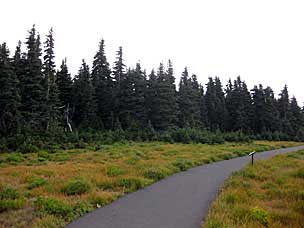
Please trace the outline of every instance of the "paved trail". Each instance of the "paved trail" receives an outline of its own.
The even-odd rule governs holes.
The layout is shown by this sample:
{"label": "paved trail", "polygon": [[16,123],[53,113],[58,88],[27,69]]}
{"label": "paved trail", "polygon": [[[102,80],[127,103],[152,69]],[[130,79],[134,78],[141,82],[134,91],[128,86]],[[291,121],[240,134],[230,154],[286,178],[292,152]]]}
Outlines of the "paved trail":
{"label": "paved trail", "polygon": [[[75,221],[67,226],[67,228],[199,228],[201,223],[202,218],[206,215],[209,205],[215,197],[219,188],[224,181],[232,172],[240,169],[250,162],[250,158],[246,156],[214,163],[197,167],[181,173],[173,175],[139,191],[127,195],[102,208],[96,210]],[[257,159],[264,159],[282,153],[296,151],[304,148],[304,146],[294,147],[269,151],[255,154]]]}

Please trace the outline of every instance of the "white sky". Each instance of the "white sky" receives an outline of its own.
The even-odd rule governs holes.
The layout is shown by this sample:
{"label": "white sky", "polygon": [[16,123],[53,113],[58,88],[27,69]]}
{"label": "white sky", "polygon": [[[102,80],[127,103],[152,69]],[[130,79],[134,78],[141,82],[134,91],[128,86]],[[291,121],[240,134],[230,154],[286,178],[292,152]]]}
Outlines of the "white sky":
{"label": "white sky", "polygon": [[286,83],[289,87],[290,95],[296,95],[301,106],[304,101],[303,85],[304,87],[304,0],[298,0],[163,0],[88,0],[84,1],[76,0],[55,0],[51,1],[39,0],[2,0],[0,14],[0,42],[7,42],[12,53],[19,39],[24,42],[28,31],[34,23],[44,40],[50,27],[54,27],[56,60],[58,68],[64,56],[68,58],[68,65],[73,74],[77,73],[82,57],[91,65],[93,57],[98,48],[101,37],[105,38],[106,52],[109,62],[113,63],[118,46],[123,46],[125,63],[129,66],[134,66],[138,59],[148,72],[162,61],[166,64],[168,57],[173,61],[176,77],[179,78],[183,68],[187,65],[190,72],[197,74],[199,81],[205,84],[209,76],[219,76],[225,86],[229,77],[234,78],[239,75],[245,80],[250,88],[259,83],[271,86],[277,94]]}

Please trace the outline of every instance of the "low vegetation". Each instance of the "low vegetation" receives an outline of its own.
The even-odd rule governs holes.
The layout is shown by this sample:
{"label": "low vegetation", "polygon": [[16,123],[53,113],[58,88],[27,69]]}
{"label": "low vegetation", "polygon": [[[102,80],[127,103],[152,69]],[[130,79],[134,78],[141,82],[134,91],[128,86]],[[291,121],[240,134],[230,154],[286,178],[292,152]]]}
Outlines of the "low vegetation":
{"label": "low vegetation", "polygon": [[[127,193],[135,191],[174,173],[186,170],[194,166],[200,165],[244,155],[253,150],[260,151],[283,147],[299,145],[295,142],[279,142],[256,141],[247,143],[227,143],[214,145],[202,144],[171,144],[159,142],[143,143],[118,143],[111,145],[87,145],[83,148],[61,150],[63,149],[39,151],[35,153],[0,153],[0,227],[62,227],[74,219],[97,208],[107,204]],[[304,174],[300,172],[293,174],[300,176]]]}
{"label": "low vegetation", "polygon": [[251,164],[241,171],[235,173],[227,180],[218,197],[213,203],[202,227],[211,228],[246,228],[269,227],[277,228],[286,227],[300,228],[304,227],[304,151],[297,152],[284,155],[279,155],[270,159],[256,162],[252,168]]}

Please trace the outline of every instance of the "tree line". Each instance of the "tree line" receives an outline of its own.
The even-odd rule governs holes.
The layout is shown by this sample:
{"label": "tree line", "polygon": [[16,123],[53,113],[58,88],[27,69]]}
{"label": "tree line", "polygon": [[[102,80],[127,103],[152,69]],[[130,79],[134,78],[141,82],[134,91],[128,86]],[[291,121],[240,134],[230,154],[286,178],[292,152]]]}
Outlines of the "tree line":
{"label": "tree line", "polygon": [[244,80],[238,77],[234,80],[229,80],[225,87],[219,77],[209,78],[207,84],[203,85],[199,83],[195,74],[189,74],[187,67],[183,70],[177,90],[172,62],[169,60],[167,64],[160,63],[157,69],[147,73],[140,64],[136,63],[135,67],[127,67],[124,63],[122,46],[118,48],[115,61],[112,70],[106,56],[104,39],[100,41],[91,69],[84,59],[77,74],[73,78],[69,72],[66,59],[62,61],[58,70],[55,65],[54,42],[53,30],[51,28],[43,43],[34,25],[29,31],[25,43],[26,51],[22,53],[22,44],[20,40],[14,53],[10,54],[6,43],[0,44],[0,135],[2,139],[19,135],[45,134],[49,135],[68,134],[72,132],[99,131],[141,131],[146,128],[153,132],[164,132],[171,129],[195,129],[213,132],[241,132],[248,135],[279,134],[298,140],[304,140],[304,110],[299,106],[295,97],[289,97],[288,89],[286,84],[277,98],[271,88],[260,84],[249,90]]}

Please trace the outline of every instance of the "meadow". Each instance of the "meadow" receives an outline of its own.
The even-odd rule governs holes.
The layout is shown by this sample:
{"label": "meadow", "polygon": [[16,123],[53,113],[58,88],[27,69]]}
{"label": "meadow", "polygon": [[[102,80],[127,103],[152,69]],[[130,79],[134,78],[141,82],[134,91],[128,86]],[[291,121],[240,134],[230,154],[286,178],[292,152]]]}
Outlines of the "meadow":
{"label": "meadow", "polygon": [[249,165],[241,171],[236,172],[226,181],[217,198],[213,203],[209,210],[208,216],[202,226],[208,228],[257,228],[261,227],[278,228],[285,227],[300,228],[304,228],[304,151],[300,151],[283,155],[278,155],[267,160],[257,161],[253,166]]}
{"label": "meadow", "polygon": [[300,143],[292,142],[280,142],[255,141],[247,143],[227,143],[214,145],[200,144],[182,144],[178,143],[172,144],[161,142],[129,143],[116,143],[112,145],[88,145],[84,148],[64,150],[60,149],[48,151],[42,150],[36,153],[0,153],[0,227],[28,227],[41,228],[62,227],[71,221],[95,209],[103,206],[130,192],[140,189],[175,173],[183,171],[195,166],[206,164],[239,156],[243,156],[252,151],[263,151],[278,148],[300,145]]}

